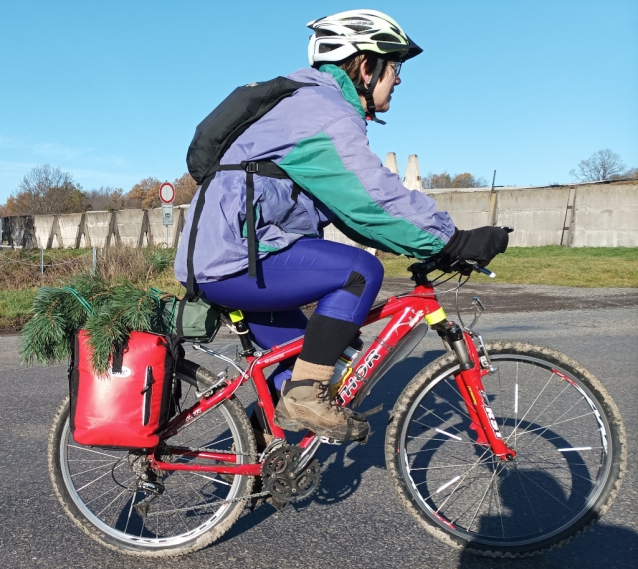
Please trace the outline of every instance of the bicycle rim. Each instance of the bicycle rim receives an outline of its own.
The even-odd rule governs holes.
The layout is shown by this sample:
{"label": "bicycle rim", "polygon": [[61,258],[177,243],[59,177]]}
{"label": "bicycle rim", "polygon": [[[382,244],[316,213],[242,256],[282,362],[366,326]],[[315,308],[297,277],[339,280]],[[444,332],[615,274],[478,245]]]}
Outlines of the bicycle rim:
{"label": "bicycle rim", "polygon": [[[149,495],[135,489],[136,474],[130,469],[129,452],[81,446],[71,436],[69,418],[63,428],[58,449],[62,479],[71,500],[82,516],[107,536],[127,548],[138,550],[155,550],[176,548],[193,541],[222,523],[239,504],[231,502],[247,494],[247,477],[237,476],[225,479],[220,475],[208,472],[173,471],[162,473],[160,477],[165,491],[151,502],[147,516],[141,515],[135,506]],[[207,419],[195,421],[170,440],[172,445],[246,452],[238,426],[224,403],[204,415]],[[173,461],[185,463],[197,460],[179,455]],[[248,462],[247,457],[242,457],[239,462]]]}
{"label": "bicycle rim", "polygon": [[605,489],[612,467],[613,444],[609,422],[600,403],[579,376],[540,358],[518,353],[491,355],[498,372],[483,378],[485,389],[503,437],[518,454],[512,462],[502,461],[492,454],[491,449],[476,444],[469,418],[454,379],[459,365],[452,365],[441,371],[428,383],[407,412],[400,438],[400,466],[410,494],[433,523],[461,539],[485,546],[512,548],[537,544],[570,530],[593,508]]}

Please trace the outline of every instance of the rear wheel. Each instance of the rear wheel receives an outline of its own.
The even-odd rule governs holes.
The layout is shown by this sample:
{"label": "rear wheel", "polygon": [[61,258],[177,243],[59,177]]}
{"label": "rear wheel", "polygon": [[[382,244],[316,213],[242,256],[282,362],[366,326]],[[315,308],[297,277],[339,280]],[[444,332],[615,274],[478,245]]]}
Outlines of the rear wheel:
{"label": "rear wheel", "polygon": [[[137,490],[135,484],[140,473],[140,456],[124,451],[81,446],[73,440],[70,429],[69,402],[67,397],[56,414],[49,441],[49,469],[55,492],[68,515],[87,535],[105,545],[127,553],[148,556],[164,556],[185,554],[199,549],[213,542],[223,535],[239,517],[246,504],[254,482],[253,477],[241,476],[225,477],[209,472],[175,471],[158,473],[157,478],[165,490],[150,502],[147,513],[140,504],[149,494]],[[171,445],[222,450],[243,453],[238,462],[254,462],[256,449],[253,433],[244,409],[235,398],[231,398],[192,422],[167,442]],[[183,380],[182,408],[190,406],[196,401],[196,386],[210,384],[215,378],[207,369],[187,361],[180,364],[177,375]],[[165,461],[190,462],[197,459],[180,456],[164,456]]]}
{"label": "rear wheel", "polygon": [[614,500],[626,465],[626,441],[624,428],[618,409],[600,382],[585,369],[567,356],[548,349],[521,343],[495,342],[486,346],[498,371],[483,378],[486,394],[504,439],[518,454],[512,462],[502,461],[487,447],[476,444],[468,415],[454,378],[460,368],[453,354],[446,355],[432,363],[410,382],[395,405],[386,436],[386,461],[405,506],[432,534],[448,543],[481,555],[497,557],[520,557],[532,555],[563,545],[595,523]]}

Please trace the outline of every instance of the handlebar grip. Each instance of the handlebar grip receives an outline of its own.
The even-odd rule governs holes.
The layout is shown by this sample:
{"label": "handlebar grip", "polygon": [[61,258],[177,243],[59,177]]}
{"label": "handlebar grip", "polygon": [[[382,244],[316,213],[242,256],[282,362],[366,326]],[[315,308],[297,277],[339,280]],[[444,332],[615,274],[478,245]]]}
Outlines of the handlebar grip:
{"label": "handlebar grip", "polygon": [[477,265],[473,265],[474,270],[478,272],[482,273],[493,279],[497,276],[495,273],[486,268],[480,267]]}

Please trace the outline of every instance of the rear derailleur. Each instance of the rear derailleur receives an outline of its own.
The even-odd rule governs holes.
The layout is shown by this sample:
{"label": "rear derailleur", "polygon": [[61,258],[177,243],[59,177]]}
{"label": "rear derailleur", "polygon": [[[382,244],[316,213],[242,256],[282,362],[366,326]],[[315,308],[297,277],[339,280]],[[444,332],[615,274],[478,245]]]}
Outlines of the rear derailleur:
{"label": "rear derailleur", "polygon": [[132,488],[134,494],[141,492],[147,495],[143,499],[134,505],[137,512],[143,518],[147,516],[152,502],[164,493],[165,488],[162,479],[163,472],[150,468],[150,460],[146,454],[135,453],[131,452],[128,456],[128,464],[132,471],[137,476]]}

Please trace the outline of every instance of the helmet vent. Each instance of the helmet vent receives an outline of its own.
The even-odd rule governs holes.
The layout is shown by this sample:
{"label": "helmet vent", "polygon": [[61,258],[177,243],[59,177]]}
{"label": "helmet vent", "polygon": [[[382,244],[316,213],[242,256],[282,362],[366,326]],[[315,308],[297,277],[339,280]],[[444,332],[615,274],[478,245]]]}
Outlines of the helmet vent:
{"label": "helmet vent", "polygon": [[316,37],[334,36],[338,35],[340,35],[335,32],[330,30],[318,29],[315,33]]}
{"label": "helmet vent", "polygon": [[397,37],[387,33],[380,33],[372,36],[371,39],[375,41],[380,41],[397,43],[398,39]]}
{"label": "helmet vent", "polygon": [[319,46],[319,53],[327,53],[339,48],[342,47],[340,44],[322,43]]}
{"label": "helmet vent", "polygon": [[357,32],[365,32],[369,31],[369,26],[362,25],[346,24],[343,26]]}

